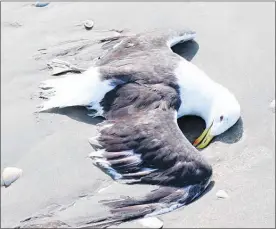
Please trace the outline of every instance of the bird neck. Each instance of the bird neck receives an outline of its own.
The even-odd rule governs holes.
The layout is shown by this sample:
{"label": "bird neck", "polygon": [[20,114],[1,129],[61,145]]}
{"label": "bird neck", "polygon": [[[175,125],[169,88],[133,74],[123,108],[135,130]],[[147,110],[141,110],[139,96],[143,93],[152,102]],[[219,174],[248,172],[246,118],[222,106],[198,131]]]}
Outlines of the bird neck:
{"label": "bird neck", "polygon": [[225,93],[225,89],[220,85],[208,77],[205,73],[190,62],[183,60],[175,70],[175,74],[180,90],[181,105],[178,112],[178,117],[181,117],[185,115],[193,115],[201,117],[205,121],[206,125],[211,125],[213,119],[212,115],[213,109],[216,105],[218,99]]}

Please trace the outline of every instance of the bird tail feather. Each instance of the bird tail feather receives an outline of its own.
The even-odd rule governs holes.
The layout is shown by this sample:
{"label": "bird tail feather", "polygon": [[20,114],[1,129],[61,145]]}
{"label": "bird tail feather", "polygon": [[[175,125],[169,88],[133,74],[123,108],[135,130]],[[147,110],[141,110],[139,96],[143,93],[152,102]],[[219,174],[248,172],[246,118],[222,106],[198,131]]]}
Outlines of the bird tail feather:
{"label": "bird tail feather", "polygon": [[39,86],[41,90],[40,93],[40,98],[45,99],[45,101],[38,107],[40,111],[44,111],[49,110],[53,108],[61,108],[73,106],[88,106],[92,107],[94,106],[97,111],[98,106],[97,106],[106,93],[114,88],[108,81],[102,80],[100,70],[96,67],[91,67],[86,71],[80,74],[73,74],[66,76],[62,78],[54,79],[50,79],[43,82]]}

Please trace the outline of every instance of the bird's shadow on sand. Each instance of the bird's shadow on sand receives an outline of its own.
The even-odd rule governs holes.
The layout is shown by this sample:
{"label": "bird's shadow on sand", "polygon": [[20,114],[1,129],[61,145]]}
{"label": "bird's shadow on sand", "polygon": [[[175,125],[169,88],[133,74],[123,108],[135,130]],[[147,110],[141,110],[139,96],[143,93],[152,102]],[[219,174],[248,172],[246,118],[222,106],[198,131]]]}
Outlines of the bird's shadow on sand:
{"label": "bird's shadow on sand", "polygon": [[199,46],[197,42],[193,40],[188,41],[183,43],[180,43],[172,47],[172,51],[176,53],[187,60],[187,61],[191,61],[194,57],[198,51],[199,50]]}
{"label": "bird's shadow on sand", "polygon": [[[65,107],[67,108],[57,109],[53,109],[50,111],[48,112],[61,115],[65,115],[74,120],[88,124],[95,125],[102,122],[104,119],[105,118],[97,117],[93,118],[87,115],[89,113],[91,113],[84,107]],[[48,111],[44,112],[47,113],[47,112]]]}
{"label": "bird's shadow on sand", "polygon": [[[205,128],[205,124],[204,120],[198,117],[194,116],[186,116],[179,119],[178,120],[178,125],[182,132],[191,143],[195,141],[195,139],[201,135]],[[232,144],[237,142],[242,138],[243,132],[243,122],[241,118],[240,118],[234,126],[233,126],[228,130],[222,134],[214,138],[213,142],[217,141],[229,144]]]}

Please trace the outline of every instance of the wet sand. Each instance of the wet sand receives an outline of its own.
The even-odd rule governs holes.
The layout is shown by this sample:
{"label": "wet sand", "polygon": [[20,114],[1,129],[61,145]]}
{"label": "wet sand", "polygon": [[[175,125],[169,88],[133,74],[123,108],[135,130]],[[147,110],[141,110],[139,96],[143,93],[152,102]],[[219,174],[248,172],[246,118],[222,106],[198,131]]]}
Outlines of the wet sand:
{"label": "wet sand", "polygon": [[[106,197],[116,197],[122,195],[144,194],[150,187],[128,187],[114,183],[104,174],[93,166],[87,155],[92,150],[86,139],[97,134],[94,125],[101,119],[92,119],[86,115],[87,111],[79,108],[65,109],[57,114],[33,114],[40,101],[37,95],[37,85],[43,80],[53,77],[47,68],[46,63],[54,58],[67,60],[86,68],[93,58],[99,54],[101,49],[96,45],[85,46],[82,39],[93,39],[113,33],[96,32],[96,30],[129,28],[132,32],[139,32],[155,28],[176,28],[189,27],[197,32],[196,44],[179,47],[179,53],[187,56],[211,77],[234,92],[240,102],[242,109],[242,119],[230,130],[221,136],[202,152],[213,164],[215,185],[204,197],[186,207],[160,217],[164,222],[164,227],[275,227],[275,114],[268,106],[275,97],[275,20],[274,3],[72,3],[51,3],[43,8],[36,8],[30,3],[24,3],[1,3],[1,10],[1,66],[1,106],[2,110],[1,143],[1,167],[14,166],[23,169],[23,176],[8,188],[1,188],[1,218],[2,228],[18,225],[19,221],[36,214],[54,212],[57,219],[77,220],[99,214],[97,201]],[[202,121],[194,118],[185,118],[178,121],[185,134],[192,140],[203,127]],[[91,31],[87,31],[79,24],[88,19],[95,20],[95,26]],[[219,201],[215,194],[220,189],[226,190],[230,197]],[[110,186],[99,194],[98,191],[106,186]]]}

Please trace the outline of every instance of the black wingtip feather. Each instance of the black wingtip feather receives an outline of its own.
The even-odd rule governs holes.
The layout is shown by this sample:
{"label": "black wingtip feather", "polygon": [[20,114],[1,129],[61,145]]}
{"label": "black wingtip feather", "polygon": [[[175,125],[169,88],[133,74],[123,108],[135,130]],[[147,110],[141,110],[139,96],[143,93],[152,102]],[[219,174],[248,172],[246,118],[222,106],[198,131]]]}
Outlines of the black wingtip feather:
{"label": "black wingtip feather", "polygon": [[191,185],[187,187],[183,188],[165,187],[161,187],[152,191],[148,194],[142,198],[138,198],[124,197],[120,199],[104,200],[100,202],[110,208],[110,214],[109,216],[91,221],[88,224],[93,227],[102,227],[106,228],[120,223],[132,220],[145,217],[158,215],[170,212],[176,209],[189,204],[201,196],[209,185],[209,180],[203,184]]}

